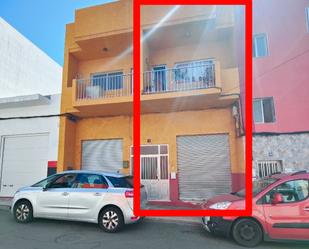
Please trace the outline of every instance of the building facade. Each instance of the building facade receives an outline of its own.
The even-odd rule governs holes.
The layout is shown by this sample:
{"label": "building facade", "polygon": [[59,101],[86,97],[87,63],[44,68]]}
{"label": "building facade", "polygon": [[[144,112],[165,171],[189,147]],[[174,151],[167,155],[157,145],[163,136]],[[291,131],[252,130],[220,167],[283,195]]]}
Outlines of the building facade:
{"label": "building facade", "polygon": [[303,0],[295,1],[291,0],[254,1],[253,12],[253,36],[253,91],[254,127],[253,150],[253,176],[260,177],[282,171],[290,172],[296,170],[309,169],[309,107],[308,103],[309,95],[309,74],[308,70],[309,62],[309,0]]}
{"label": "building facade", "polygon": [[0,17],[0,197],[12,197],[19,188],[25,186],[30,185],[44,178],[49,174],[55,173],[58,154],[59,124],[59,117],[41,117],[39,116],[59,115],[60,111],[61,74],[62,70],[60,66],[37,47]]}
{"label": "building facade", "polygon": [[[22,187],[31,185],[40,180],[47,177],[47,175],[54,174],[56,171],[58,152],[59,126],[59,116],[49,117],[43,117],[39,118],[38,116],[54,115],[58,115],[60,110],[60,104],[61,94],[55,95],[44,96],[37,94],[5,98],[0,98],[0,191],[0,197],[12,197],[17,190]],[[26,118],[20,119],[20,117],[37,117],[35,118]]]}
{"label": "building facade", "polygon": [[[244,149],[240,102],[240,71],[238,67],[236,22],[234,17],[237,7],[225,6],[148,6],[141,9],[142,48],[141,53],[141,160],[141,182],[145,185],[150,201],[176,205],[184,205],[203,200],[219,193],[225,193],[243,187],[245,170],[244,161]],[[125,173],[134,175],[133,164],[132,134],[133,96],[133,63],[132,44],[133,40],[132,13],[132,1],[127,0],[76,10],[74,23],[68,24],[66,29],[65,62],[64,67],[61,112],[72,114],[71,118],[61,117],[58,167],[58,171],[69,169],[92,169]]]}

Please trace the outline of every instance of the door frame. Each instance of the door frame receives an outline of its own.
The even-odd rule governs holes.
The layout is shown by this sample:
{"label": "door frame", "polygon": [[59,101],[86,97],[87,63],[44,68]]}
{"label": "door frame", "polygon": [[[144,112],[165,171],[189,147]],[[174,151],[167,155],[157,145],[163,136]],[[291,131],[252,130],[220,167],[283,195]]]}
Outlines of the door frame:
{"label": "door frame", "polygon": [[[164,81],[165,79],[164,85],[163,87],[163,82],[161,82],[162,86],[161,84],[161,90],[159,92],[163,92],[167,91],[168,87],[167,88],[168,82],[167,83],[168,77],[168,69],[166,64],[160,64],[158,65],[153,65],[152,68],[152,84],[153,84],[157,83],[155,81],[155,72],[156,72],[155,68],[165,68],[160,70],[163,71],[165,71],[164,76],[165,74]],[[158,92],[158,90],[159,89],[155,89],[155,92]],[[165,88],[164,90],[162,89]],[[160,71],[159,69],[158,71]]]}
{"label": "door frame", "polygon": [[[157,179],[155,180],[166,180],[168,183],[168,199],[166,200],[170,200],[170,173],[169,164],[170,166],[169,159],[169,145],[167,144],[143,144],[145,145],[141,145],[141,147],[152,146],[157,146],[158,148],[158,154],[154,154],[140,155],[140,171],[141,169],[141,161],[142,157],[147,158],[156,157],[157,159],[158,168],[157,172],[160,173],[160,178],[161,178],[161,156],[167,156],[167,179]],[[133,161],[134,155],[133,157],[132,148],[133,150],[133,145],[131,145],[130,148],[130,162],[131,160],[130,167],[130,174],[133,175],[134,173]],[[160,151],[160,146],[167,146],[167,153],[165,154],[161,154]],[[141,182],[141,179],[140,180]]]}

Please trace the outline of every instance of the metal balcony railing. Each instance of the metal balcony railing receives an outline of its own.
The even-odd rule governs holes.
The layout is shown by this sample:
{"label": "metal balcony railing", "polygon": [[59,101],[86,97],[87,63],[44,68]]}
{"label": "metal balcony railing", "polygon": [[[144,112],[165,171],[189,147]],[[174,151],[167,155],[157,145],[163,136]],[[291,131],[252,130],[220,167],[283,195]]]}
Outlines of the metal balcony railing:
{"label": "metal balcony railing", "polygon": [[77,79],[76,96],[76,100],[79,101],[92,99],[109,98],[127,96],[131,96],[133,92],[133,79],[132,74],[127,74],[125,75],[121,73],[112,73],[108,74],[93,75],[90,79]]}
{"label": "metal balcony railing", "polygon": [[[143,73],[143,84],[142,93],[145,94],[171,92],[186,91],[198,89],[204,89],[211,88],[216,86],[215,67],[215,63],[212,61],[208,61],[200,65],[181,67],[177,67],[172,69],[168,69],[147,71]],[[115,73],[106,73],[94,75],[89,79],[76,79],[76,101],[118,97],[129,96],[133,96],[133,74],[124,74],[120,71]]]}
{"label": "metal balcony railing", "polygon": [[159,93],[170,92],[185,91],[199,89],[204,89],[208,88],[215,87],[216,83],[215,74],[215,65],[213,61],[207,61],[207,63],[201,65],[182,67],[170,69],[148,71],[144,72],[143,78],[144,82],[143,91],[144,94]]}

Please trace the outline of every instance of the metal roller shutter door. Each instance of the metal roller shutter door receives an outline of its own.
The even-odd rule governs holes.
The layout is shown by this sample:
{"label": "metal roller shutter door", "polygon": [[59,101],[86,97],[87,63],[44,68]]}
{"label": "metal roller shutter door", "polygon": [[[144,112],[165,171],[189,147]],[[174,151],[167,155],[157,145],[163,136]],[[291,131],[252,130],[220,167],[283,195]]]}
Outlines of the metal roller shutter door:
{"label": "metal roller shutter door", "polygon": [[108,140],[100,140],[82,141],[82,169],[87,170],[99,170],[107,172],[114,172],[112,173],[119,172],[122,168],[123,164],[122,149],[122,139],[112,139]]}
{"label": "metal roller shutter door", "polygon": [[190,200],[194,200],[198,201],[207,199],[218,194],[229,193],[231,190],[231,179],[230,156],[230,152],[228,135],[199,135],[197,136],[181,136],[177,137],[177,154],[179,178],[179,189],[180,199],[185,201]]}
{"label": "metal roller shutter door", "polygon": [[49,141],[49,134],[32,134],[30,135],[25,135],[7,136],[3,137],[0,159],[0,197],[14,196],[14,194],[19,188],[33,184],[41,180],[47,176],[48,155]]}

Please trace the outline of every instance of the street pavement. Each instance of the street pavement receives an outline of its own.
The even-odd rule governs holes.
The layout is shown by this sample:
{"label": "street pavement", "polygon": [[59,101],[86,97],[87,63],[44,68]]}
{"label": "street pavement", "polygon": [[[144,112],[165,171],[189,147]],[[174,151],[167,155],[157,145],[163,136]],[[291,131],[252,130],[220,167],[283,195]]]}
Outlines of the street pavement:
{"label": "street pavement", "polygon": [[[241,248],[232,241],[224,238],[212,236],[208,234],[197,224],[176,221],[145,219],[142,223],[126,226],[120,233],[114,234],[103,233],[96,224],[38,219],[29,224],[19,224],[15,222],[13,218],[7,210],[0,210],[0,249],[79,249],[142,249],[230,249]],[[309,249],[309,244],[300,244],[264,243],[257,249]]]}

